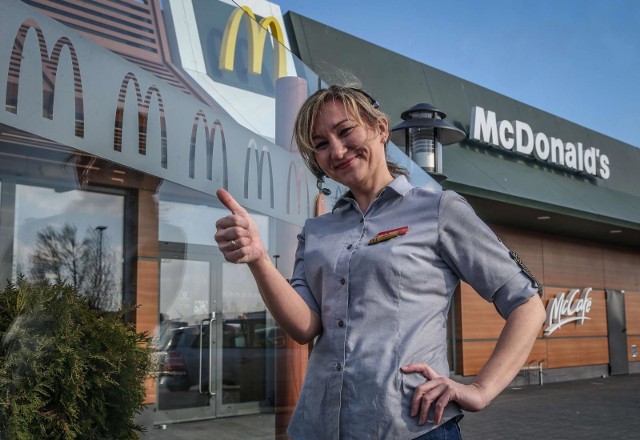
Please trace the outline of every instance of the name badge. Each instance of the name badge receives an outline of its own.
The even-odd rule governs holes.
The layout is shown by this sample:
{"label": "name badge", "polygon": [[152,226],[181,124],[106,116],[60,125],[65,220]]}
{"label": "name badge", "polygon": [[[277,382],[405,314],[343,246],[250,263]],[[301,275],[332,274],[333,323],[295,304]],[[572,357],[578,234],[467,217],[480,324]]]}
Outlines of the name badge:
{"label": "name badge", "polygon": [[373,239],[369,240],[368,245],[374,245],[384,241],[386,241],[401,235],[405,235],[410,227],[405,226],[398,228],[380,232]]}

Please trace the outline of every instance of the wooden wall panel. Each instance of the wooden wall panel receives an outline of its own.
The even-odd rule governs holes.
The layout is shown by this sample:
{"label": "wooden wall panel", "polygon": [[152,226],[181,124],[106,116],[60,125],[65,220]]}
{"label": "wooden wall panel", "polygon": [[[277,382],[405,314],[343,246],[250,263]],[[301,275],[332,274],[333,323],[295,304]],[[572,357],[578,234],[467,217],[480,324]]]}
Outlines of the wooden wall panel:
{"label": "wooden wall panel", "polygon": [[624,296],[625,300],[625,307],[626,321],[627,335],[636,335],[640,336],[640,292],[626,292]]}
{"label": "wooden wall panel", "polygon": [[159,265],[158,261],[137,261],[137,295],[136,304],[140,306],[136,310],[136,327],[138,331],[145,331],[151,334],[155,331],[158,322],[159,310],[158,304],[159,282]]}
{"label": "wooden wall panel", "polygon": [[[465,341],[462,362],[463,365],[462,372],[463,376],[476,375],[488,360],[496,344],[495,340],[491,341]],[[546,361],[542,364],[546,369],[547,349],[546,344],[544,340],[538,339],[535,343],[533,348],[524,365],[536,365],[540,361]]]}
{"label": "wooden wall panel", "polygon": [[640,290],[640,253],[636,252],[635,253],[628,249],[611,247],[604,249],[603,253],[604,257],[605,287],[609,289],[626,290]]}
{"label": "wooden wall panel", "polygon": [[[552,338],[574,336],[605,336],[608,334],[606,310],[606,305],[605,292],[602,290],[592,290],[589,296],[592,300],[591,309],[586,315],[587,319],[582,325],[578,322],[573,322],[566,324],[547,337]],[[547,309],[549,301],[557,295],[564,293],[568,293],[571,289],[550,287],[545,289],[544,304]]]}
{"label": "wooden wall panel", "polygon": [[145,380],[145,389],[146,391],[144,404],[151,404],[156,403],[157,399],[157,383],[155,377],[150,377]]}
{"label": "wooden wall panel", "polygon": [[[159,264],[157,260],[155,261],[137,261],[136,296],[136,304],[140,306],[135,310],[135,316],[136,330],[139,332],[146,332],[150,335],[155,334],[158,321],[159,311]],[[146,394],[145,403],[156,403],[156,380],[150,379],[145,382],[146,390]]]}
{"label": "wooden wall panel", "polygon": [[[576,322],[566,324],[548,337],[542,337],[542,329],[527,362],[545,360],[544,368],[557,368],[609,364],[605,288],[625,290],[625,302],[629,361],[640,362],[640,357],[631,358],[631,345],[636,344],[640,349],[640,287],[640,254],[622,247],[604,246],[588,242],[493,225],[492,228],[509,249],[515,250],[544,285],[544,300],[545,306],[554,295],[578,288],[591,287],[591,308],[583,325]],[[495,344],[504,323],[492,304],[485,301],[467,284],[461,282],[456,307],[457,373],[465,375],[475,375],[487,360]]]}
{"label": "wooden wall panel", "polygon": [[543,240],[541,234],[534,232],[529,232],[523,233],[523,231],[498,225],[491,225],[491,228],[503,242],[507,248],[518,253],[524,263],[540,283],[545,284],[543,260]]}
{"label": "wooden wall panel", "polygon": [[543,241],[544,277],[546,285],[555,286],[590,287],[597,289],[604,289],[604,273],[603,252],[601,247],[588,242],[571,241],[560,237],[550,236],[544,236]]}
{"label": "wooden wall panel", "polygon": [[[627,339],[627,343],[628,351],[627,349],[629,363],[630,362],[640,362],[640,335],[636,335],[632,336],[628,336]],[[636,345],[638,352],[639,350],[639,354],[636,358],[632,357],[632,345]]]}
{"label": "wooden wall panel", "polygon": [[[136,304],[140,306],[135,310],[135,316],[136,330],[139,332],[146,332],[150,335],[155,334],[159,313],[159,265],[158,260],[152,260],[150,261],[138,261],[136,265],[136,273],[137,273],[135,290],[136,292]],[[146,383],[146,396],[145,403],[154,403],[156,400],[156,386],[155,381],[150,379]]]}
{"label": "wooden wall panel", "polygon": [[547,344],[546,340],[538,338],[535,342],[531,352],[525,364],[537,365],[539,361],[542,362],[545,369],[548,365],[547,361],[548,359]]}
{"label": "wooden wall panel", "polygon": [[[135,311],[134,319],[136,324],[136,330],[140,332],[147,332],[150,336],[155,333],[158,323],[159,307],[158,309],[159,287],[159,265],[158,260],[142,261],[137,261],[136,268],[136,287],[135,285],[136,298],[135,303],[139,306]],[[145,384],[147,392],[145,403],[155,403],[156,399],[156,385],[155,380],[149,379]]]}
{"label": "wooden wall panel", "polygon": [[487,301],[483,298],[468,284],[460,282],[461,298],[460,302],[461,308],[461,337],[463,340],[476,339],[497,339],[504,325],[505,321],[496,310],[493,304]]}
{"label": "wooden wall panel", "polygon": [[604,364],[609,364],[608,347],[608,341],[607,337],[595,337],[591,338],[565,338],[547,339],[548,368],[556,368]]}
{"label": "wooden wall panel", "polygon": [[494,341],[464,341],[464,347],[462,361],[462,374],[465,376],[476,375],[486,362],[494,348],[497,341],[493,340]]}
{"label": "wooden wall panel", "polygon": [[152,258],[158,258],[159,254],[159,243],[158,236],[159,224],[158,204],[155,195],[155,190],[141,190],[138,191],[138,221],[137,234],[138,256]]}
{"label": "wooden wall panel", "polygon": [[[135,320],[137,332],[147,332],[150,336],[155,333],[159,317],[159,279],[158,206],[155,196],[156,190],[139,189],[137,200],[136,242],[137,248],[137,259],[135,267],[135,285],[133,289],[135,293],[134,298],[135,304],[139,306],[135,311]],[[157,387],[155,379],[150,379],[145,383],[146,389],[145,403],[155,403],[157,398]]]}

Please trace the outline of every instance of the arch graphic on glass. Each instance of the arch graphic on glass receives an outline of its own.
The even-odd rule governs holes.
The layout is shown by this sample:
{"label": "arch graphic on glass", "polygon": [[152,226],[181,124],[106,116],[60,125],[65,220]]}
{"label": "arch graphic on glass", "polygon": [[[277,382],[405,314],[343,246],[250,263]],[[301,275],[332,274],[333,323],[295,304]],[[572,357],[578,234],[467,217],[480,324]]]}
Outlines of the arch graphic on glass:
{"label": "arch graphic on glass", "polygon": [[75,96],[75,137],[84,137],[84,111],[82,81],[78,58],[74,46],[67,37],[60,37],[55,43],[50,56],[44,34],[38,23],[32,19],[26,19],[20,27],[15,38],[10,61],[6,89],[5,109],[17,115],[18,107],[18,95],[24,50],[29,30],[33,29],[36,34],[39,47],[42,69],[42,116],[50,120],[54,118],[54,102],[56,82],[60,58],[64,47],[68,49],[72,65]]}

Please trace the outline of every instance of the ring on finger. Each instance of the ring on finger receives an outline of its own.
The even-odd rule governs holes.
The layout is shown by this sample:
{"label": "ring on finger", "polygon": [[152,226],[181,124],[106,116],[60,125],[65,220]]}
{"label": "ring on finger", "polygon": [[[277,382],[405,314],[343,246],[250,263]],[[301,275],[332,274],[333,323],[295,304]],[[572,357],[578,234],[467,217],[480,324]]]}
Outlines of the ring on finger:
{"label": "ring on finger", "polygon": [[238,248],[238,246],[235,240],[231,240],[230,242],[236,251]]}

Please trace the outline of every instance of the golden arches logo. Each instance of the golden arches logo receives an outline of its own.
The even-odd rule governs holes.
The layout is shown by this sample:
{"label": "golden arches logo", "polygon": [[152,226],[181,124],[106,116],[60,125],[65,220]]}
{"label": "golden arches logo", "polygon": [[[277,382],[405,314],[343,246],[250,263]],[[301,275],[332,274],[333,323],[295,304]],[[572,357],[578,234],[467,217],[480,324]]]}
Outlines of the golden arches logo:
{"label": "golden arches logo", "polygon": [[[293,210],[291,204],[292,183],[296,190],[296,203],[295,205],[297,214],[303,214],[302,202],[306,194],[306,216],[310,217],[310,205],[309,187],[307,177],[307,168],[304,166],[297,166],[295,162],[291,161],[289,167],[287,179],[287,199],[286,210],[287,214],[291,214]],[[302,189],[306,190],[304,193]]]}
{"label": "golden arches logo", "polygon": [[123,79],[120,88],[115,116],[114,131],[114,150],[122,152],[122,138],[125,104],[129,84],[133,83],[135,89],[138,111],[138,152],[142,155],[146,155],[147,147],[148,121],[149,109],[154,95],[155,95],[159,110],[161,142],[161,167],[167,170],[168,162],[167,131],[166,118],[163,100],[159,89],[155,84],[150,86],[147,90],[143,101],[140,84],[135,74],[129,71]]}
{"label": "golden arches logo", "polygon": [[59,63],[64,46],[68,49],[72,65],[75,99],[75,137],[84,137],[84,112],[82,79],[78,59],[74,45],[67,37],[60,37],[55,43],[50,56],[48,50],[44,34],[39,24],[34,19],[27,19],[22,23],[15,37],[7,79],[5,105],[7,111],[17,114],[18,108],[18,93],[24,48],[27,43],[27,34],[31,28],[35,31],[39,46],[42,69],[42,79],[43,107],[42,116],[50,120],[54,118],[54,99]]}
{"label": "golden arches logo", "polygon": [[265,17],[258,22],[254,13],[247,5],[237,9],[230,15],[224,31],[219,60],[219,68],[230,71],[234,71],[235,51],[240,23],[245,13],[249,16],[245,20],[248,32],[248,70],[254,74],[261,74],[265,40],[269,29],[273,39],[277,40],[274,44],[274,78],[279,78],[286,75],[286,50],[284,46],[284,34],[280,25],[273,16]]}
{"label": "golden arches logo", "polygon": [[247,148],[245,164],[244,183],[244,195],[245,199],[249,199],[249,179],[250,165],[252,161],[252,151],[255,158],[257,181],[258,199],[262,200],[263,194],[263,175],[265,163],[268,165],[269,178],[268,182],[270,186],[270,207],[273,209],[275,205],[274,192],[274,186],[273,169],[270,152],[266,146],[261,149],[259,149],[253,139],[251,139]]}
{"label": "golden arches logo", "polygon": [[189,178],[195,179],[196,157],[196,144],[199,125],[202,120],[203,130],[205,134],[206,152],[206,178],[211,181],[213,180],[213,166],[214,160],[215,138],[216,131],[219,131],[221,140],[222,182],[223,188],[228,189],[228,174],[227,151],[224,129],[220,120],[216,118],[211,128],[209,125],[206,115],[203,110],[198,110],[194,118],[192,129],[190,144],[189,163]]}

